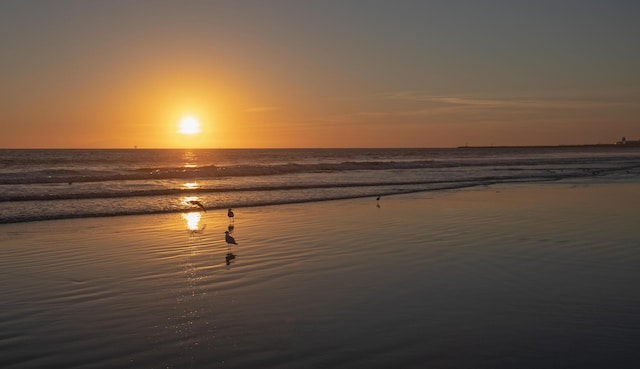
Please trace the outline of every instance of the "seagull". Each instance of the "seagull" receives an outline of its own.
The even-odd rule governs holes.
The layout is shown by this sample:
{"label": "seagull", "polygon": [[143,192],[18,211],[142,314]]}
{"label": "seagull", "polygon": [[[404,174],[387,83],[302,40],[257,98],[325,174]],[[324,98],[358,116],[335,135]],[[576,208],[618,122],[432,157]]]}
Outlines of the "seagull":
{"label": "seagull", "polygon": [[196,205],[200,207],[204,212],[206,212],[206,208],[205,207],[200,201],[195,200],[191,200],[187,202],[190,204],[195,205]]}
{"label": "seagull", "polygon": [[229,207],[228,212],[227,214],[231,222],[234,218],[234,214],[231,208],[230,209]]}
{"label": "seagull", "polygon": [[381,196],[382,195],[378,195],[376,199],[378,202],[380,200]]}
{"label": "seagull", "polygon": [[237,243],[233,237],[229,235],[229,231],[225,231],[225,240],[228,245],[233,244],[237,245]]}

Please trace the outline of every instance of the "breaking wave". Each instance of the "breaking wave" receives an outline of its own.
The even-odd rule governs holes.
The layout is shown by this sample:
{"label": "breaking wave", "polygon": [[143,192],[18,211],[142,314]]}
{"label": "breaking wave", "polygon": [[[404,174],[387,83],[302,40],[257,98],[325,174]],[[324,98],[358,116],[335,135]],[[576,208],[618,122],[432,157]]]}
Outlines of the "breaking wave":
{"label": "breaking wave", "polygon": [[[564,150],[526,151],[485,150],[477,151],[399,149],[370,151],[318,150],[276,151],[248,150],[237,153],[238,158],[226,158],[226,164],[214,165],[207,160],[200,166],[197,161],[135,159],[138,152],[130,150],[96,152],[91,150],[63,151],[4,151],[9,157],[0,167],[0,223],[9,223],[56,219],[179,212],[194,210],[187,200],[196,199],[211,209],[321,201],[424,191],[437,191],[503,183],[569,180],[596,180],[600,178],[637,178],[640,174],[640,151],[577,152]],[[160,150],[151,154],[175,155],[176,151]],[[101,158],[107,154],[112,156],[109,160]]]}

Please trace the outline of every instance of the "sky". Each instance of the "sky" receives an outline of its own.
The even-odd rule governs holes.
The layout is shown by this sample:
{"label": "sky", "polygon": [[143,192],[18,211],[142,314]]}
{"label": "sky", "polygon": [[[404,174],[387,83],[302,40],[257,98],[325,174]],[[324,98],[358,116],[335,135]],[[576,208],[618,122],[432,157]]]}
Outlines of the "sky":
{"label": "sky", "polygon": [[[544,145],[610,143],[622,138],[640,139],[640,2],[616,0],[393,1],[303,0],[214,1],[112,0],[4,0],[0,4],[0,148],[162,148],[453,147],[467,145]],[[200,122],[201,133],[182,134],[178,125],[185,115]]]}

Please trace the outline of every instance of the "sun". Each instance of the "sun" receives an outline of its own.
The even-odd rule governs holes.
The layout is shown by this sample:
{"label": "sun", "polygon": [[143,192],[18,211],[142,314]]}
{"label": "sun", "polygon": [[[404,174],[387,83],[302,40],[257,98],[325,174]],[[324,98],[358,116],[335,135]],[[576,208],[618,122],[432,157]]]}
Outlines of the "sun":
{"label": "sun", "polygon": [[183,117],[180,121],[178,125],[178,133],[185,135],[193,135],[197,134],[201,132],[201,128],[200,121],[194,116],[189,115]]}

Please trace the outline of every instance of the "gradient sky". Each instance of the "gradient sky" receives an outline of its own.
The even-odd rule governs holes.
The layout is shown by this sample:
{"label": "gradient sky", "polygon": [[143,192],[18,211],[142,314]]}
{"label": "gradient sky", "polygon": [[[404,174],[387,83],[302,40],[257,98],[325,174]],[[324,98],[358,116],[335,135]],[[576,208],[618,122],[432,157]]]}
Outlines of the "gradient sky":
{"label": "gradient sky", "polygon": [[[622,138],[640,139],[640,2],[607,0],[501,1],[279,1],[275,0],[243,1],[2,0],[0,6],[0,148],[222,147],[450,147],[464,145],[514,145],[604,143]],[[189,137],[176,133],[179,119],[188,113],[200,118],[203,133]]]}

